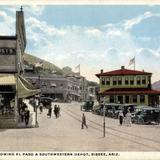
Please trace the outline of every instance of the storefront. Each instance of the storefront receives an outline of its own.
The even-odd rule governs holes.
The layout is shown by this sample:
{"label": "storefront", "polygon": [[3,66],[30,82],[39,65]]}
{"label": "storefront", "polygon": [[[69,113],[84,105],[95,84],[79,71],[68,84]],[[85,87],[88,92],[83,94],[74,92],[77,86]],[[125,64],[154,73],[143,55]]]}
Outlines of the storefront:
{"label": "storefront", "polygon": [[5,128],[16,127],[18,123],[20,108],[21,104],[18,103],[20,99],[32,96],[38,93],[38,90],[34,89],[32,85],[22,77],[17,75],[18,74],[12,75],[14,74],[0,74],[0,128]]}
{"label": "storefront", "polygon": [[10,36],[0,36],[0,128],[10,128],[17,127],[21,105],[22,99],[27,97],[32,96],[38,93],[38,90],[34,89],[34,88],[28,81],[24,79],[21,75],[23,72],[23,56],[26,46],[26,37],[24,19],[23,9],[21,7],[21,10],[16,12],[16,35]]}

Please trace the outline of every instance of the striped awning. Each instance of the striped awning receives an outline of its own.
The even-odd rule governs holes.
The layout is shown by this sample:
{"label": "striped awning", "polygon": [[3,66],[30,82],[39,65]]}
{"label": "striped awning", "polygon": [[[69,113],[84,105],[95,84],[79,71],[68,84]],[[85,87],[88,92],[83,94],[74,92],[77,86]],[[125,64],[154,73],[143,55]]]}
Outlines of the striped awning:
{"label": "striped awning", "polygon": [[19,76],[12,74],[0,74],[0,85],[8,85],[13,86],[17,84],[17,88],[18,98],[23,98],[32,96],[37,94],[41,91],[39,90],[34,88],[32,84],[27,81],[27,80],[22,77],[18,75]]}
{"label": "striped awning", "polygon": [[32,96],[37,94],[41,91],[39,89],[35,89],[32,84],[27,81],[27,80],[20,76],[18,76],[18,86],[17,84],[18,92],[18,98],[23,98]]}

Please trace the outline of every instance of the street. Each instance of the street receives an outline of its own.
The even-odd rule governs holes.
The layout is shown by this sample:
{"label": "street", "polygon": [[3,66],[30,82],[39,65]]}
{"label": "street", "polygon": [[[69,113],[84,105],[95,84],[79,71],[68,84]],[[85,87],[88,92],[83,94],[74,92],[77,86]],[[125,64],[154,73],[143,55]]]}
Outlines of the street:
{"label": "street", "polygon": [[[56,119],[52,109],[52,117],[50,118],[47,117],[47,111],[48,110],[44,109],[42,115],[38,109],[38,116],[39,128],[31,128],[9,129],[0,129],[0,145],[1,151],[160,151],[160,125],[138,125],[133,123],[131,127],[123,126],[119,126],[119,121],[116,119],[106,118],[106,138],[103,137],[103,117],[94,114],[90,112],[85,112],[88,128],[81,129],[81,122],[82,112],[80,109],[80,103],[74,103],[59,103],[61,110],[61,116]],[[55,103],[51,105],[53,109]]]}

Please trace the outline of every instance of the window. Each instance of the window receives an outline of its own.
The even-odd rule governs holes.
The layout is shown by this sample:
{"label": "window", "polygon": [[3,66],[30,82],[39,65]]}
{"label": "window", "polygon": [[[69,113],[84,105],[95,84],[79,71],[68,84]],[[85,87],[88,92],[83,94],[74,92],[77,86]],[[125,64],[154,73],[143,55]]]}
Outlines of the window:
{"label": "window", "polygon": [[110,78],[108,78],[110,77],[106,78],[106,85],[110,85]]}
{"label": "window", "polygon": [[141,103],[145,102],[145,96],[144,95],[140,95],[140,101]]}
{"label": "window", "polygon": [[142,77],[142,84],[146,84],[146,77]]}
{"label": "window", "polygon": [[118,85],[122,85],[122,78],[120,76],[118,79]]}
{"label": "window", "polygon": [[137,77],[137,85],[140,85],[141,84],[141,80],[140,77]]}
{"label": "window", "polygon": [[130,85],[134,85],[134,77],[131,77],[130,80]]}
{"label": "window", "polygon": [[125,79],[125,85],[128,85],[129,84],[129,80],[127,76]]}
{"label": "window", "polygon": [[105,79],[103,77],[101,81],[102,85],[105,85]]}
{"label": "window", "polygon": [[114,96],[110,96],[110,103],[114,103]]}
{"label": "window", "polygon": [[137,103],[137,95],[133,95],[133,103]]}
{"label": "window", "polygon": [[117,78],[115,77],[113,77],[113,85],[117,85]]}
{"label": "window", "polygon": [[125,96],[125,103],[129,103],[129,96]]}

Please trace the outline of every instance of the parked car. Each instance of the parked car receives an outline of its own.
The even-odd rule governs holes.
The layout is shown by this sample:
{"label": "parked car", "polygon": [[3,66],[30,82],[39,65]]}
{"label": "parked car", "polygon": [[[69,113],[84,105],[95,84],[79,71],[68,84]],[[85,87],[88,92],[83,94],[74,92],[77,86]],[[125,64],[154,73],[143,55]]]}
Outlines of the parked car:
{"label": "parked car", "polygon": [[81,106],[81,110],[88,111],[92,111],[94,103],[93,101],[87,101],[83,102]]}
{"label": "parked car", "polygon": [[133,123],[142,124],[159,124],[160,120],[160,108],[146,107],[144,108],[143,108],[139,111],[136,112],[134,117],[132,117],[132,121]]}
{"label": "parked car", "polygon": [[105,106],[105,117],[106,116],[113,118],[117,118],[118,116],[117,115],[119,111],[120,104],[114,103],[109,103],[107,104],[104,105],[106,106],[100,105],[100,106],[93,109],[93,111],[94,113],[99,115],[103,115],[104,109]]}
{"label": "parked car", "polygon": [[125,104],[121,104],[120,108],[119,109],[123,111],[123,115],[125,116],[127,114],[128,110],[131,112],[132,115],[135,111],[135,107],[138,105],[134,104],[130,104],[126,103]]}
{"label": "parked car", "polygon": [[95,105],[94,107],[93,105],[92,113],[99,115],[102,115],[103,113],[103,107],[100,105]]}
{"label": "parked car", "polygon": [[42,105],[46,107],[47,106],[51,105],[51,104],[53,101],[53,99],[49,97],[40,97],[40,103],[44,104]]}

